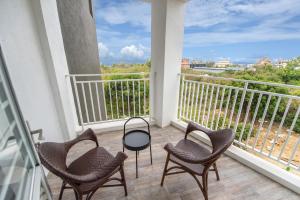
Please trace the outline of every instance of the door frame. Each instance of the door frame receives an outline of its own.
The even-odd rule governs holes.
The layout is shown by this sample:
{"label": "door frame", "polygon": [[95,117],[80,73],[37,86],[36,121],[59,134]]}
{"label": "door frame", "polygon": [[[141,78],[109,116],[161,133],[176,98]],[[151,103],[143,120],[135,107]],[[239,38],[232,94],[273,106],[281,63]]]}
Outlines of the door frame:
{"label": "door frame", "polygon": [[34,142],[30,133],[30,131],[27,126],[19,105],[16,94],[13,87],[13,83],[12,83],[6,63],[1,44],[0,45],[0,59],[3,65],[0,69],[3,75],[3,81],[5,81],[6,82],[9,94],[8,95],[13,105],[14,109],[16,113],[17,120],[19,124],[23,130],[24,135],[23,136],[24,142],[28,144],[29,150],[28,148],[30,156],[33,161],[34,166],[30,171],[29,173],[31,173],[32,177],[29,196],[31,200],[39,200],[40,198],[41,185],[43,185],[44,189],[47,194],[48,198],[52,199],[52,194],[48,183],[35,146]]}

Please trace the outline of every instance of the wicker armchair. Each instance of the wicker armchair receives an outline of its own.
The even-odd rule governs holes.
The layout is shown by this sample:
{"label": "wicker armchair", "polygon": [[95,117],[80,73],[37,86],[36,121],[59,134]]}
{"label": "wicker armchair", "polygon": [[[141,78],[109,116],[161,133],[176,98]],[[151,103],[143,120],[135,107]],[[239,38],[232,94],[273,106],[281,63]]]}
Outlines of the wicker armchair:
{"label": "wicker armchair", "polygon": [[[92,130],[88,129],[76,139],[63,143],[46,142],[39,145],[38,148],[38,153],[42,163],[49,171],[60,177],[63,181],[60,192],[59,199],[62,199],[64,189],[73,189],[77,200],[81,200],[85,194],[87,199],[91,199],[93,195],[100,187],[119,186],[123,186],[125,191],[125,195],[127,195],[126,181],[124,174],[123,165],[124,161],[128,156],[122,152],[119,152],[115,157],[103,148],[99,146],[96,136]],[[75,160],[67,167],[66,162],[67,154],[71,147],[82,140],[91,140],[96,143],[96,147],[90,150]],[[116,180],[120,182],[120,184],[109,185],[105,185],[108,181]],[[116,172],[120,172],[121,178],[112,177]]]}
{"label": "wicker armchair", "polygon": [[[165,176],[182,173],[189,173],[196,181],[202,192],[204,196],[205,200],[208,200],[208,185],[207,180],[209,171],[215,171],[217,179],[220,180],[216,164],[217,159],[222,155],[233,142],[234,138],[234,134],[231,129],[225,129],[216,131],[212,131],[198,125],[192,122],[191,121],[188,125],[185,135],[185,138],[177,143],[175,147],[170,143],[166,144],[164,148],[167,152],[167,157],[163,174],[161,182],[161,186],[163,186]],[[203,145],[199,144],[187,139],[188,134],[196,130],[201,131],[208,135],[211,141],[212,145],[212,152]],[[202,176],[202,185],[200,182],[196,176]],[[168,168],[169,161],[176,165]],[[178,170],[174,172],[169,172],[174,169]]]}

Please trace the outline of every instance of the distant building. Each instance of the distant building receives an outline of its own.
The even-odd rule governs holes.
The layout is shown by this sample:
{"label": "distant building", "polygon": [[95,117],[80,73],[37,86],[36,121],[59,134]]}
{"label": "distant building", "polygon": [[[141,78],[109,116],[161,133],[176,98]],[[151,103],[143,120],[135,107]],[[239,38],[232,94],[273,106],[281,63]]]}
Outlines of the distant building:
{"label": "distant building", "polygon": [[246,68],[253,68],[254,66],[254,64],[246,64]]}
{"label": "distant building", "polygon": [[190,68],[190,63],[189,59],[185,58],[183,58],[181,62],[181,68],[185,69]]}
{"label": "distant building", "polygon": [[256,64],[256,66],[261,67],[267,66],[268,65],[272,65],[272,61],[268,58],[266,57],[262,57],[264,58],[259,59]]}
{"label": "distant building", "polygon": [[207,67],[206,63],[191,63],[190,66],[190,68],[194,69]]}
{"label": "distant building", "polygon": [[287,67],[287,66],[289,62],[289,60],[278,60],[275,64],[274,66],[279,68],[283,68]]}
{"label": "distant building", "polygon": [[206,63],[201,61],[193,60],[190,65],[190,68],[195,69],[200,68],[207,67]]}
{"label": "distant building", "polygon": [[298,67],[294,67],[295,70],[300,70],[300,66],[296,66]]}
{"label": "distant building", "polygon": [[224,68],[229,66],[233,64],[228,60],[226,58],[225,60],[221,60],[216,62],[215,65],[215,67]]}

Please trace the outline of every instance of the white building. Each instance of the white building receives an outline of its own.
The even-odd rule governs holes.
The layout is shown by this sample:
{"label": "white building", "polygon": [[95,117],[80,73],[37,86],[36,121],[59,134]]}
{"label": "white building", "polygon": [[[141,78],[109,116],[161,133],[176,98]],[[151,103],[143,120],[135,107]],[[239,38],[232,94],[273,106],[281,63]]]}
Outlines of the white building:
{"label": "white building", "polygon": [[225,59],[224,60],[220,60],[215,63],[215,67],[217,67],[224,68],[229,66],[233,64],[229,61],[231,60]]}
{"label": "white building", "polygon": [[283,68],[287,67],[287,66],[289,62],[289,60],[277,60],[279,61],[275,62],[274,66],[279,68]]}

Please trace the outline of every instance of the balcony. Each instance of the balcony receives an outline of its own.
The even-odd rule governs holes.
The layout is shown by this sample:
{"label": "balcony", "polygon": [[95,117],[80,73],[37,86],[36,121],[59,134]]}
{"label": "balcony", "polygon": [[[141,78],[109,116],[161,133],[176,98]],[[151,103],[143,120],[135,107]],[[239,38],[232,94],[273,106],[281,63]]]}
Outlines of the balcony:
{"label": "balcony", "polygon": [[[153,159],[153,165],[151,165],[148,150],[141,151],[139,156],[139,178],[135,179],[135,153],[130,151],[125,151],[129,157],[125,162],[125,172],[127,180],[128,190],[128,196],[124,198],[124,192],[122,187],[118,188],[100,188],[93,197],[95,199],[155,199],[159,200],[172,199],[204,199],[200,190],[193,178],[187,174],[166,177],[165,187],[160,187],[160,182],[166,157],[166,153],[162,149],[167,142],[175,143],[184,137],[184,133],[180,130],[172,126],[164,128],[160,128],[156,126],[151,127]],[[298,195],[286,188],[235,160],[227,156],[223,156],[218,162],[219,166],[220,176],[221,181],[217,181],[214,173],[210,174],[208,179],[209,199],[213,200],[226,199],[279,199],[294,200],[298,199]],[[115,154],[122,149],[122,131],[116,131],[112,132],[104,132],[98,135],[98,140],[100,144]],[[61,182],[61,180],[52,174],[48,174],[48,181],[54,195],[54,199],[58,198]],[[90,149],[93,143],[85,143],[77,146],[70,152],[70,157],[75,158]],[[74,194],[72,190],[66,190],[64,194],[63,199],[69,200],[74,199]]]}
{"label": "balcony", "polygon": [[[1,139],[1,149],[9,147],[7,140],[12,140],[15,149],[8,154],[0,152],[5,163],[5,173],[1,173],[5,178],[3,190],[0,194],[0,199],[16,196],[22,200],[25,189],[29,199],[37,199],[47,193],[47,199],[52,199],[47,189],[47,182],[43,177],[44,170],[37,156],[24,120],[30,121],[32,128],[43,132],[46,141],[61,142],[74,138],[86,128],[92,128],[97,132],[100,144],[115,153],[121,149],[121,140],[124,121],[133,116],[142,116],[150,122],[153,138],[153,166],[150,165],[149,154],[145,151],[140,153],[140,178],[135,178],[134,154],[127,150],[129,157],[125,163],[125,174],[127,178],[129,199],[203,199],[202,193],[189,176],[184,175],[167,177],[165,187],[159,186],[166,154],[162,147],[168,142],[175,143],[181,138],[189,120],[213,130],[224,128],[232,128],[236,135],[234,143],[225,153],[218,162],[221,181],[216,181],[214,174],[209,175],[208,187],[209,199],[299,199],[300,187],[300,154],[299,119],[300,109],[299,86],[288,85],[184,74],[180,74],[180,62],[182,58],[184,26],[184,8],[187,0],[151,0],[151,7],[151,68],[149,74],[70,74],[61,27],[56,1],[5,1],[1,6],[1,50],[0,54],[1,80],[1,99],[7,93],[9,101],[2,101],[2,114],[7,123],[0,127],[6,132]],[[100,188],[93,199],[125,199],[123,189]],[[56,199],[61,183],[60,179],[49,173],[47,179]],[[92,146],[86,142],[73,148],[70,155],[73,160]],[[210,146],[210,141],[200,132],[195,132],[190,136],[195,141]],[[21,172],[28,175],[16,181],[13,175],[21,169],[26,169]],[[74,199],[74,192],[66,192],[63,199]],[[80,45],[81,51],[76,51],[74,55],[81,57],[80,52],[88,54]],[[94,22],[91,14],[92,10],[88,9],[89,22]],[[298,92],[287,95],[286,90]],[[141,126],[136,121],[132,126]],[[68,35],[76,36],[80,31]],[[20,31],[21,23],[25,28]],[[24,153],[24,158],[19,156]]]}
{"label": "balcony", "polygon": [[[109,148],[116,152],[121,149],[121,130],[125,120],[133,116],[142,116],[147,119],[153,124],[152,128],[154,136],[154,163],[152,167],[148,162],[148,152],[142,153],[141,165],[142,171],[141,180],[134,180],[134,155],[128,151],[130,157],[125,166],[133,197],[139,195],[146,199],[151,197],[159,199],[181,197],[187,198],[201,195],[194,184],[193,189],[181,188],[176,191],[176,178],[170,178],[167,189],[159,188],[159,182],[162,172],[165,154],[162,148],[167,142],[175,143],[182,137],[187,122],[192,121],[212,130],[217,130],[223,128],[232,128],[236,134],[234,145],[220,161],[222,177],[236,184],[227,186],[225,180],[220,183],[216,182],[212,174],[210,178],[210,193],[212,199],[218,199],[222,193],[218,188],[222,186],[222,191],[231,191],[227,199],[242,197],[248,198],[252,197],[261,199],[265,196],[269,195],[275,186],[279,192],[273,195],[284,195],[289,192],[292,200],[297,195],[265,177],[266,176],[296,191],[297,177],[299,173],[300,162],[298,149],[300,139],[297,125],[300,112],[300,102],[298,96],[286,95],[284,91],[299,91],[300,87],[280,84],[187,74],[178,74],[178,80],[180,81],[178,106],[173,109],[177,119],[172,121],[172,125],[165,128],[159,128],[155,125],[157,120],[153,117],[151,105],[153,105],[152,90],[150,82],[156,78],[144,73],[133,73],[130,74],[67,75],[67,78],[73,87],[78,123],[78,131],[83,130],[89,127],[100,132],[99,140]],[[201,133],[194,133],[193,138],[199,142],[210,143]],[[142,192],[144,187],[148,186],[147,180],[151,181],[151,186],[156,193]],[[250,193],[232,195],[240,187],[245,188]],[[55,186],[58,180],[50,175],[49,179],[54,188],[57,193]],[[83,146],[74,151],[86,152],[86,148]],[[99,197],[105,197],[108,193],[104,192],[98,192]],[[249,178],[244,180],[239,177],[240,172]],[[270,191],[263,189],[262,185],[270,185]],[[183,183],[190,181],[188,177],[184,177]],[[123,193],[121,189],[117,197]],[[117,130],[111,133],[107,130]],[[247,165],[256,171],[248,169]],[[138,122],[133,126],[139,126]],[[183,186],[188,184],[179,184]],[[257,180],[258,184],[254,184]]]}

